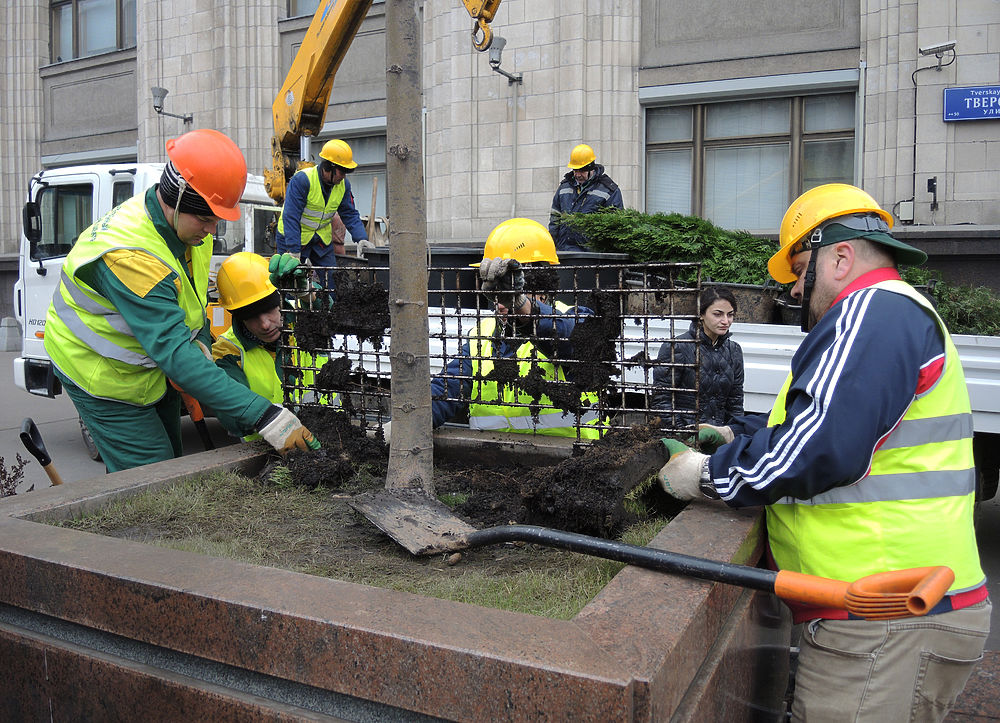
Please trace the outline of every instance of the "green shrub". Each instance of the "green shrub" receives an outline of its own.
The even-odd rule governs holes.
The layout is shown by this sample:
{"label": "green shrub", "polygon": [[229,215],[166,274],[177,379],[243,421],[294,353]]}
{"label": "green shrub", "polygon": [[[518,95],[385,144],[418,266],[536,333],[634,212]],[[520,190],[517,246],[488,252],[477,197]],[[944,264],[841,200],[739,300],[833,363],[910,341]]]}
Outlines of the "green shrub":
{"label": "green shrub", "polygon": [[[677,214],[647,214],[631,209],[609,209],[595,214],[562,214],[559,220],[587,237],[589,246],[595,251],[628,254],[635,262],[696,262],[702,264],[702,279],[726,283],[763,285],[768,279],[767,260],[777,249],[777,243],[768,239],[756,237],[745,231],[731,231],[721,228],[702,218]],[[697,271],[692,271],[688,281]]]}
{"label": "green shrub", "polygon": [[[677,214],[647,214],[631,209],[609,209],[593,214],[563,214],[559,221],[586,235],[590,247],[595,251],[628,254],[635,262],[701,262],[702,280],[726,283],[761,285],[768,282],[767,261],[779,246],[775,241],[754,236],[744,231],[727,231],[702,218]],[[953,334],[1000,336],[1000,297],[989,288],[950,283],[943,280],[939,272],[922,267],[907,267],[902,270],[903,279],[915,286],[927,287],[936,302],[938,311]],[[696,271],[681,276],[682,280],[691,281]]]}
{"label": "green shrub", "polygon": [[986,335],[993,336],[1000,335],[1000,298],[989,288],[960,284],[956,285],[943,280],[938,271],[920,267],[908,267],[903,270],[902,275],[907,282],[915,286],[926,287],[937,303],[937,310],[952,334]]}

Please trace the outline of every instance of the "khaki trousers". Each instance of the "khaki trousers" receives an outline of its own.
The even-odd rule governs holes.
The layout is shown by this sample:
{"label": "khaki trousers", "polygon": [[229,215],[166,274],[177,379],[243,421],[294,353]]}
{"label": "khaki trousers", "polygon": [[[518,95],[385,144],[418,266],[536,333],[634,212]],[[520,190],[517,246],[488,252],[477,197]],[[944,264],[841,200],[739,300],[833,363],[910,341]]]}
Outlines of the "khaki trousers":
{"label": "khaki trousers", "polygon": [[814,620],[803,624],[791,719],[808,723],[845,722],[941,721],[954,703],[982,654],[990,626],[991,602],[987,600],[972,606],[943,614],[887,621],[849,620]]}

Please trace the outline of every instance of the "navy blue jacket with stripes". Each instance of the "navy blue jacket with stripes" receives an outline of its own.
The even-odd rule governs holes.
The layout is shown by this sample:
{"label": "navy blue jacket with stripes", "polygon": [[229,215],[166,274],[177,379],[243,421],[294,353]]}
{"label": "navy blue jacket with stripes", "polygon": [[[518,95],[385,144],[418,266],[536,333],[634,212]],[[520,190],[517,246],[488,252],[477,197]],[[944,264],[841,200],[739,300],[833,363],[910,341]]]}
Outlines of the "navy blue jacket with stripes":
{"label": "navy blue jacket with stripes", "polygon": [[[770,505],[786,495],[806,500],[834,487],[852,484],[867,474],[878,441],[899,422],[917,392],[928,389],[940,376],[944,361],[944,343],[935,320],[915,302],[897,293],[869,287],[878,282],[899,276],[893,269],[878,269],[860,277],[844,290],[800,345],[790,362],[794,380],[787,394],[785,422],[775,427],[766,427],[766,415],[741,416],[731,424],[736,439],[711,456],[710,469],[717,488],[732,507]],[[789,451],[785,465],[768,465],[768,469],[780,468],[781,473],[755,477],[753,466],[788,433],[803,434],[803,444]],[[719,479],[729,476],[729,490],[720,489]]]}

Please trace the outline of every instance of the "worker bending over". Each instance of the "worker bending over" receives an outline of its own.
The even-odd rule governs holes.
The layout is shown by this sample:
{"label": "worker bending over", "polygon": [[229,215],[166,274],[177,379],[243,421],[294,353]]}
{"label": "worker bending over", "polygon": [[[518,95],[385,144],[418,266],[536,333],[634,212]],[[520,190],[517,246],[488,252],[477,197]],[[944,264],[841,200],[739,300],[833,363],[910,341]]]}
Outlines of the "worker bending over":
{"label": "worker bending over", "polygon": [[167,383],[168,378],[203,404],[238,421],[242,428],[258,431],[276,450],[305,449],[312,436],[293,414],[227,377],[210,359],[211,335],[205,312],[213,234],[220,219],[235,220],[240,217],[239,201],[246,183],[246,163],[240,150],[226,135],[210,129],[196,129],[166,143],[169,160],[157,185],[117,206],[83,232],[68,255],[46,319],[45,347],[62,382],[110,472],[181,456],[180,394]]}
{"label": "worker bending over", "polygon": [[[271,278],[268,260],[254,253],[238,252],[228,257],[220,267],[217,278],[220,304],[231,314],[232,324],[216,341],[212,349],[214,361],[229,377],[279,406],[285,399],[281,380],[285,373],[284,366],[294,367],[301,387],[315,389],[315,371],[328,360],[325,356],[318,359],[296,348],[284,349],[285,355],[280,358],[277,353],[283,325],[281,296]],[[260,437],[254,431],[242,428],[236,420],[217,413],[217,418],[231,432],[249,441]],[[292,285],[294,281],[283,281],[282,284]],[[287,273],[294,273],[295,265]],[[293,392],[294,397],[302,396]]]}
{"label": "worker bending over", "polygon": [[[493,360],[503,358],[518,359],[517,372],[522,379],[531,372],[534,361],[546,381],[566,381],[566,374],[561,364],[549,362],[549,358],[573,358],[569,338],[578,317],[593,314],[587,307],[570,307],[557,301],[554,306],[524,294],[525,283],[524,266],[559,264],[552,237],[542,225],[530,219],[516,218],[498,224],[486,241],[483,260],[478,265],[483,297],[495,311],[493,315],[483,317],[462,347],[461,354],[449,362],[445,371],[431,380],[433,427],[437,427],[467,408],[471,429],[576,437],[576,415],[551,407],[551,399],[544,395],[539,399],[490,377],[496,365]],[[597,396],[591,392],[581,394],[580,437],[598,438]],[[535,421],[528,405],[541,405]]]}
{"label": "worker bending over", "polygon": [[[338,215],[355,242],[367,239],[367,234],[355,205],[350,183],[346,178],[357,166],[350,147],[344,140],[335,139],[326,142],[320,152],[320,165],[298,170],[289,182],[282,211],[277,224],[276,249],[279,254],[289,253],[319,267],[335,267],[337,246],[334,242],[334,219]],[[334,285],[331,271],[320,273],[319,281],[324,288],[332,289]]]}
{"label": "worker bending over", "polygon": [[780,228],[781,249],[769,260],[769,272],[780,283],[794,283],[791,295],[802,302],[804,338],[792,359],[791,372],[767,420],[750,417],[726,427],[706,428],[728,442],[709,457],[666,439],[674,454],[659,474],[664,489],[678,499],[719,498],[732,507],[765,506],[770,557],[778,568],[846,581],[885,571],[946,564],[955,572],[954,585],[928,616],[882,621],[854,620],[844,611],[807,607],[793,608],[794,620],[803,626],[792,711],[795,721],[937,721],[944,718],[980,658],[990,626],[991,609],[973,527],[975,483],[970,402],[958,355],[946,327],[929,302],[898,276],[897,264],[923,264],[927,254],[890,236],[892,217],[859,187],[829,183],[803,193],[786,212]]}

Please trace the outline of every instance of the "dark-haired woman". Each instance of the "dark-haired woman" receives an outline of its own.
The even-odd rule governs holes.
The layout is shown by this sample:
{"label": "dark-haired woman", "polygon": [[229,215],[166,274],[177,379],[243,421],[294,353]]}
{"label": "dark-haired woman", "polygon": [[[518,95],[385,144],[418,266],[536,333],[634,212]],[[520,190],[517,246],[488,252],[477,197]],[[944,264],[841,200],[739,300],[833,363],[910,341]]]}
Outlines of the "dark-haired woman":
{"label": "dark-haired woman", "polygon": [[[700,293],[699,318],[691,323],[690,329],[675,341],[662,343],[656,360],[683,366],[659,366],[654,371],[654,408],[660,412],[663,426],[675,428],[697,423],[727,430],[732,418],[744,415],[744,369],[742,349],[731,337],[731,329],[738,303],[730,290],[716,287],[704,287]],[[700,385],[698,391],[699,410],[695,419],[695,362],[696,344],[700,351]],[[721,441],[732,441],[732,431]],[[689,340],[697,343],[682,343]],[[679,391],[670,391],[671,386]]]}

